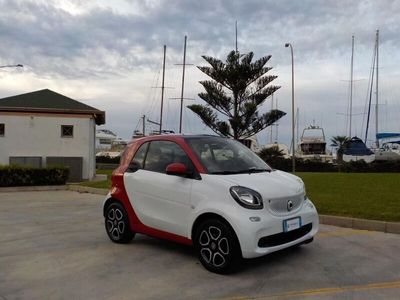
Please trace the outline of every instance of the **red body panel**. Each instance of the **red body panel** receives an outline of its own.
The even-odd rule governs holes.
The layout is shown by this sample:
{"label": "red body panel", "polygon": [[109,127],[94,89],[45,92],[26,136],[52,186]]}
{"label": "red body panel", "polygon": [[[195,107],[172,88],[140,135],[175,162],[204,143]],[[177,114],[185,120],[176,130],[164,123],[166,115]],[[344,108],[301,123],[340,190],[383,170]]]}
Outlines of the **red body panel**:
{"label": "red body panel", "polygon": [[195,167],[199,173],[205,173],[205,170],[183,138],[180,136],[154,136],[152,137],[147,137],[141,138],[128,145],[128,147],[124,155],[121,160],[120,166],[116,169],[114,171],[112,175],[112,181],[111,196],[121,202],[125,208],[129,216],[131,229],[135,232],[141,233],[152,236],[169,240],[188,245],[192,245],[192,240],[185,237],[152,228],[142,223],[137,216],[129,200],[124,183],[124,174],[138,148],[145,142],[159,140],[176,142],[183,149],[192,161]]}

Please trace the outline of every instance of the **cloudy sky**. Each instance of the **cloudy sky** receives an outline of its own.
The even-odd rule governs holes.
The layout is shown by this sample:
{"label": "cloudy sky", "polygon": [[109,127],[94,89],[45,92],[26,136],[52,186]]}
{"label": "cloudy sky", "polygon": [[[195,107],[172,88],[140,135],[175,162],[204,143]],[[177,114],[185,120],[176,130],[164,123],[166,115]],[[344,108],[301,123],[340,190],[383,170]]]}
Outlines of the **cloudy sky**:
{"label": "cloudy sky", "polygon": [[[203,90],[198,81],[206,78],[195,66],[205,64],[200,55],[209,55],[223,59],[235,46],[235,21],[238,21],[238,48],[241,53],[253,51],[256,58],[269,54],[273,56],[268,64],[274,68],[270,73],[279,77],[274,83],[282,87],[275,95],[280,109],[288,113],[279,123],[278,140],[289,145],[291,120],[291,62],[289,49],[283,46],[287,41],[293,44],[295,56],[295,90],[301,132],[303,127],[313,123],[323,126],[327,137],[345,133],[349,92],[351,36],[355,35],[354,83],[353,134],[361,135],[366,97],[376,29],[380,29],[380,67],[379,71],[380,127],[385,131],[400,131],[400,51],[400,1],[379,0],[365,1],[314,1],[208,0],[198,1],[112,0],[50,0],[36,1],[0,0],[0,65],[20,63],[24,65],[24,69],[0,69],[0,98],[48,88],[107,112],[107,127],[127,139],[138,126],[140,116],[144,114],[156,122],[159,118],[160,90],[152,87],[160,86],[163,44],[167,45],[166,78],[165,128],[178,130],[178,101],[170,98],[180,97],[181,66],[174,65],[182,62],[184,36],[188,35],[187,62],[195,65],[186,67],[185,97],[201,103],[197,94]],[[185,108],[184,133],[205,133],[209,132],[197,117]],[[260,144],[269,142],[269,129],[258,135]],[[272,101],[267,101],[261,111],[269,110]]]}

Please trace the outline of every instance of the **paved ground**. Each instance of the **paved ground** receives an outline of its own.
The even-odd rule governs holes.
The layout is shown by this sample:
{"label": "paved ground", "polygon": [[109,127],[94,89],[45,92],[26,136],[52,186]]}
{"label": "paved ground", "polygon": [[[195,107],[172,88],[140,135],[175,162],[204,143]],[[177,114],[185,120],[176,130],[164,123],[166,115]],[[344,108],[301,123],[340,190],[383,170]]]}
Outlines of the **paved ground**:
{"label": "paved ground", "polygon": [[206,271],[198,262],[191,248],[139,235],[130,245],[118,245],[111,243],[105,233],[101,212],[102,196],[65,191],[35,192],[0,193],[0,299],[292,299],[400,299],[400,235],[354,230],[322,225],[321,230],[314,243],[295,249],[291,249],[258,259],[246,261],[241,272],[227,276],[216,275]]}

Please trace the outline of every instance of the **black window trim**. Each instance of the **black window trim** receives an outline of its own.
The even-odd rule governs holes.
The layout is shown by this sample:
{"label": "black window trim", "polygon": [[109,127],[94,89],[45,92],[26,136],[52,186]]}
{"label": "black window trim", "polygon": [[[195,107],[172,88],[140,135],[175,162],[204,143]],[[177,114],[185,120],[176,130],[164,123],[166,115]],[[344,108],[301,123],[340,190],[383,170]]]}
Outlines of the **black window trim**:
{"label": "black window trim", "polygon": [[175,144],[185,153],[193,167],[193,174],[190,176],[185,177],[185,178],[192,179],[200,180],[202,179],[195,165],[192,160],[188,154],[179,144],[174,141],[169,140],[165,139],[156,139],[158,140],[154,140],[146,141],[139,146],[135,152],[135,153],[132,158],[131,162],[131,164],[135,157],[135,156],[139,150],[143,145],[147,144],[145,155],[143,159],[143,165],[142,169],[146,171],[153,172],[170,176],[172,176],[167,174],[155,171],[149,170],[145,170],[145,168],[148,152],[150,148],[150,144],[153,142],[170,142]]}
{"label": "black window trim", "polygon": [[0,123],[0,127],[3,127],[3,130],[2,131],[4,132],[0,133],[0,137],[4,137],[5,135],[5,123]]}
{"label": "black window trim", "polygon": [[[74,136],[74,125],[61,125],[61,138],[73,138]],[[71,127],[72,129],[71,133],[73,134],[69,135],[64,135],[64,127]]]}
{"label": "black window trim", "polygon": [[135,154],[132,159],[133,160],[135,156],[142,146],[146,145],[145,148],[146,146],[145,153],[143,159],[142,165],[142,169],[146,168],[145,167],[146,160],[150,145],[150,142],[148,141],[146,142],[145,142],[139,146]]}

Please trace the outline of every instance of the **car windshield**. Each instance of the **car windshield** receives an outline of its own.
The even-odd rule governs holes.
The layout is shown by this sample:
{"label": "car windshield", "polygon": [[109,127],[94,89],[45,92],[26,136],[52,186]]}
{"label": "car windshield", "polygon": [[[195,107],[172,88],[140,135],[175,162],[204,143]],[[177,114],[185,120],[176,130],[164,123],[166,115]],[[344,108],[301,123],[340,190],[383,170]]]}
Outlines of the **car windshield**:
{"label": "car windshield", "polygon": [[268,172],[272,170],[266,163],[248,148],[237,141],[226,138],[216,137],[187,137],[186,140],[189,145],[204,166],[210,174],[236,174],[245,173]]}

